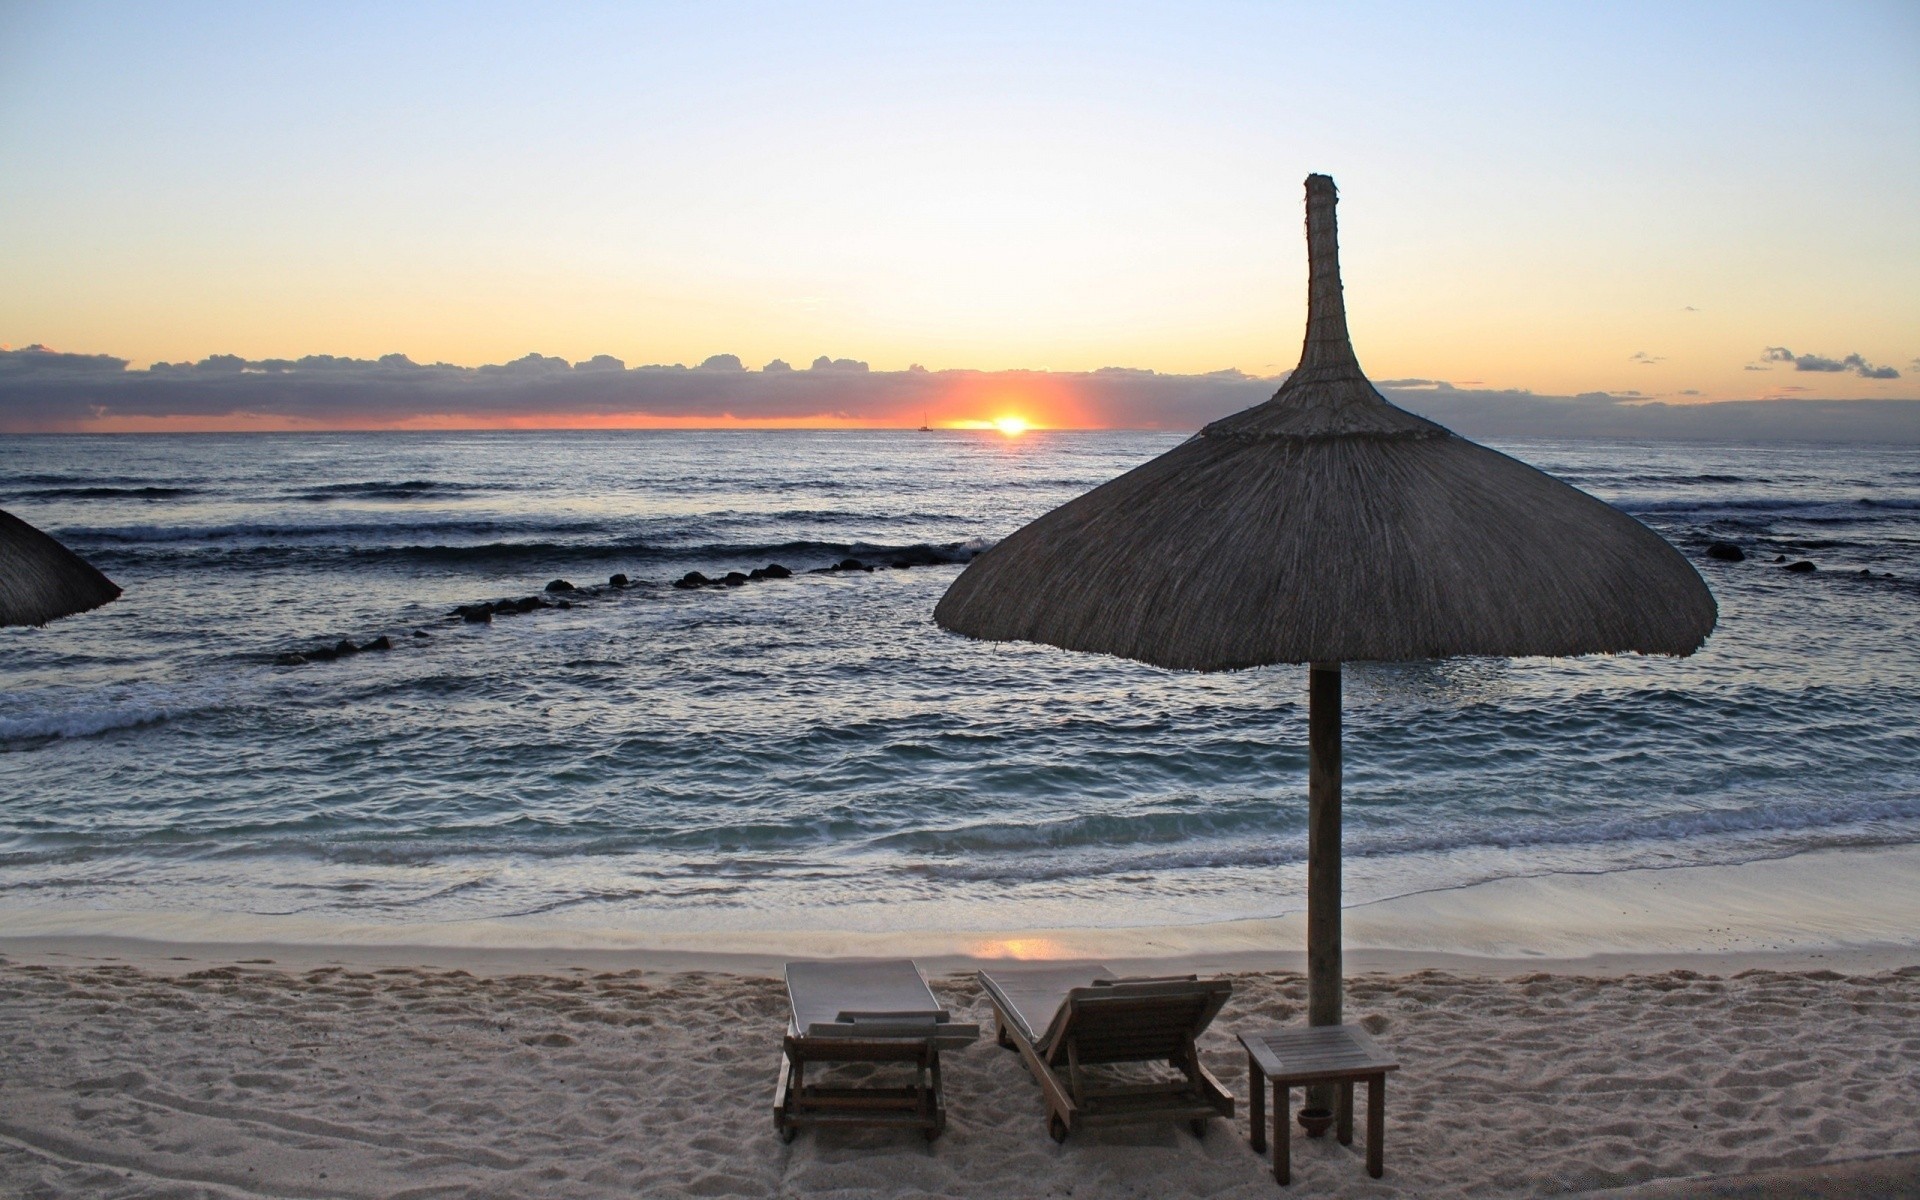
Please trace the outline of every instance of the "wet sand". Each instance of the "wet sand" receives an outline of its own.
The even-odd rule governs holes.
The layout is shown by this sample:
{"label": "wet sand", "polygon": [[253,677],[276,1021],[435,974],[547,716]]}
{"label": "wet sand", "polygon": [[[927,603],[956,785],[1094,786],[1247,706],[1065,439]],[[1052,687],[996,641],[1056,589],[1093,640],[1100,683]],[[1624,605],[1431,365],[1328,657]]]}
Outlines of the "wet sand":
{"label": "wet sand", "polygon": [[[1172,1124],[1086,1132],[1057,1147],[1046,1135],[1038,1092],[1015,1056],[985,1041],[946,1058],[950,1129],[930,1147],[915,1134],[807,1132],[789,1147],[776,1138],[769,1113],[785,999],[775,978],[707,971],[559,969],[536,972],[274,962],[83,962],[67,950],[0,962],[0,1192],[34,1196],[1012,1196],[1271,1196],[1275,1185],[1245,1141],[1245,1111],[1201,1140]],[[1470,974],[1440,969],[1352,977],[1347,1006],[1405,1065],[1389,1086],[1386,1178],[1368,1180],[1356,1149],[1296,1138],[1295,1186],[1301,1194],[1339,1196],[1563,1194],[1705,1175],[1724,1177],[1920,1151],[1920,964],[1859,974],[1753,966],[1736,972]],[[1234,975],[1235,996],[1202,1045],[1206,1064],[1243,1098],[1246,1072],[1232,1029],[1303,1019],[1304,979],[1286,971]],[[990,1012],[970,976],[949,973],[934,986],[954,1010],[985,1023]]]}
{"label": "wet sand", "polygon": [[[1233,1030],[1305,1019],[1297,946],[1284,918],[1234,928],[904,934],[892,942],[819,933],[797,953],[916,952],[945,1002],[968,1019],[991,1021],[970,969],[1005,957],[1101,958],[1120,969],[1230,974],[1236,993],[1201,1045],[1204,1061],[1241,1099],[1241,1113],[1200,1140],[1171,1124],[1085,1132],[1058,1147],[1047,1137],[1038,1090],[1015,1057],[986,1041],[945,1058],[950,1129],[931,1147],[914,1134],[807,1132],[789,1146],[774,1135],[770,1107],[785,1013],[778,947],[751,942],[715,947],[165,941],[64,932],[25,937],[11,919],[0,936],[0,1194],[45,1197],[413,1196],[1264,1197],[1280,1193],[1246,1141],[1245,1066]],[[1643,1199],[1920,1193],[1920,921],[1903,925],[1920,891],[1911,849],[1803,856],[1775,864],[1508,881],[1349,910],[1348,1010],[1405,1064],[1388,1087],[1386,1178],[1368,1180],[1356,1149],[1296,1137],[1293,1193],[1320,1196],[1530,1196],[1616,1190]]]}

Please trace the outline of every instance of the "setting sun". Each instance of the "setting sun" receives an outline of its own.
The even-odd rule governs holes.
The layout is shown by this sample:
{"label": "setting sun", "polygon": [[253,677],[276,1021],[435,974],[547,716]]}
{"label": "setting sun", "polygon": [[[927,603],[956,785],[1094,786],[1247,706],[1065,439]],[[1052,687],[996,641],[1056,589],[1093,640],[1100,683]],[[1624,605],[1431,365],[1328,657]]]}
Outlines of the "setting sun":
{"label": "setting sun", "polygon": [[1023,418],[1015,416],[1003,416],[994,419],[992,423],[994,427],[1004,434],[1010,436],[1017,436],[1026,432],[1029,428],[1028,422]]}

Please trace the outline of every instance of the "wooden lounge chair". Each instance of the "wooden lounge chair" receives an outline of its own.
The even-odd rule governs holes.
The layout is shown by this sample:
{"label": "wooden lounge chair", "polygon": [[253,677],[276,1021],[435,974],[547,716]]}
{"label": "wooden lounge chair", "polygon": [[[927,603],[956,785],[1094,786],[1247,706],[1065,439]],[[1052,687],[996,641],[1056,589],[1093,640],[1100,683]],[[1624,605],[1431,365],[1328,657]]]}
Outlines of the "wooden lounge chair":
{"label": "wooden lounge chair", "polygon": [[[978,1026],[952,1022],[910,960],[792,961],[786,968],[791,1013],[774,1105],[774,1121],[783,1140],[791,1141],[803,1125],[879,1125],[920,1128],[929,1141],[938,1136],[946,1124],[938,1053],[970,1045],[979,1036]],[[903,1086],[827,1086],[807,1083],[806,1070],[808,1064],[895,1063],[914,1067],[913,1083]]]}
{"label": "wooden lounge chair", "polygon": [[[1042,1089],[1048,1111],[1048,1131],[1057,1142],[1083,1126],[1168,1119],[1189,1121],[1195,1136],[1203,1136],[1211,1117],[1233,1117],[1234,1100],[1198,1060],[1196,1041],[1231,994],[1230,982],[1194,978],[1117,979],[1103,966],[981,971],[978,976],[996,1012],[999,1044],[1017,1049]],[[1178,1073],[1178,1078],[1150,1082],[1102,1080],[1096,1067],[1136,1063],[1164,1063]]]}

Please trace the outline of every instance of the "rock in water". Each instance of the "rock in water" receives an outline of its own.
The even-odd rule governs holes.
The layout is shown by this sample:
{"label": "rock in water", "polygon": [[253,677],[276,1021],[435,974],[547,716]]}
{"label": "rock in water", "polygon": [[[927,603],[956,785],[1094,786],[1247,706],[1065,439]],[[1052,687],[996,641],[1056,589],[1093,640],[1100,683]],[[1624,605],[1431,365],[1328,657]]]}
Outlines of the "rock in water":
{"label": "rock in water", "polygon": [[1786,565],[1784,570],[1795,573],[1810,573],[1818,569],[1813,562],[1805,560],[1801,560]]}
{"label": "rock in water", "polygon": [[674,582],[673,587],[687,589],[703,586],[713,582],[701,573],[697,571],[690,571],[679,580]]}
{"label": "rock in water", "polygon": [[1740,562],[1745,560],[1746,556],[1742,549],[1736,544],[1722,541],[1716,541],[1709,545],[1706,552],[1708,557],[1716,560],[1732,562]]}
{"label": "rock in water", "polygon": [[568,580],[556,578],[548,583],[544,590],[549,593],[563,592],[577,590]]}
{"label": "rock in water", "polygon": [[609,581],[610,586],[617,588],[624,588],[628,586],[629,582],[628,576],[623,573],[616,573],[610,576]]}

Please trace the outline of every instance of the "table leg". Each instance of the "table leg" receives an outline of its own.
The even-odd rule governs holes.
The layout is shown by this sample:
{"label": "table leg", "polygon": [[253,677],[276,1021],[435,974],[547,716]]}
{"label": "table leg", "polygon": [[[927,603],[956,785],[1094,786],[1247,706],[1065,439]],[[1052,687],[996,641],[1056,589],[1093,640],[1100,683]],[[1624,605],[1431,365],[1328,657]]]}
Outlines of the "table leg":
{"label": "table leg", "polygon": [[1341,1145],[1351,1145],[1353,1137],[1354,1095],[1354,1084],[1351,1079],[1338,1084],[1337,1139]]}
{"label": "table leg", "polygon": [[1250,1128],[1252,1149],[1259,1155],[1267,1151],[1267,1132],[1265,1126],[1265,1108],[1267,1080],[1254,1056],[1249,1052],[1248,1059],[1250,1090]]}
{"label": "table leg", "polygon": [[1272,1123],[1273,1127],[1273,1170],[1276,1181],[1283,1186],[1290,1183],[1290,1111],[1291,1103],[1290,1088],[1283,1084],[1275,1086]]}
{"label": "table leg", "polygon": [[1367,1152],[1367,1171],[1372,1178],[1379,1178],[1383,1175],[1384,1121],[1384,1091],[1386,1079],[1385,1072],[1371,1075],[1368,1081]]}

